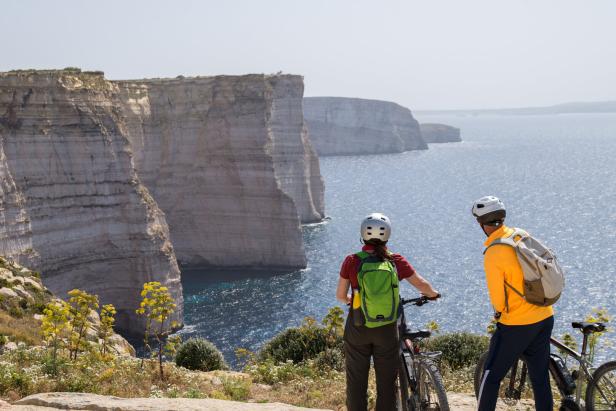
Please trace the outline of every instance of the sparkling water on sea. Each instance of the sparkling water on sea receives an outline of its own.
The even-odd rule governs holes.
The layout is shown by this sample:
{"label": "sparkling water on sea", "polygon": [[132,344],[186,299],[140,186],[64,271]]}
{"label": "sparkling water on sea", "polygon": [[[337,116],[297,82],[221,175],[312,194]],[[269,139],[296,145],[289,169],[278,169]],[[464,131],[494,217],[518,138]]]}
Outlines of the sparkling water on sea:
{"label": "sparkling water on sea", "polygon": [[[508,224],[525,228],[555,250],[567,272],[565,293],[556,306],[555,336],[570,331],[570,321],[581,319],[595,307],[604,307],[616,315],[616,114],[572,114],[536,116],[428,116],[418,119],[425,122],[441,122],[461,128],[464,142],[431,145],[429,150],[396,154],[321,158],[321,168],[326,186],[326,222],[304,227],[304,235],[309,264],[307,269],[272,277],[264,274],[204,272],[184,274],[185,322],[184,336],[201,336],[213,341],[233,364],[235,348],[255,349],[282,329],[300,324],[305,316],[321,319],[329,308],[337,304],[334,297],[339,268],[344,256],[360,249],[358,229],[360,220],[368,213],[378,211],[389,215],[394,226],[389,248],[405,255],[420,273],[430,280],[443,295],[441,302],[407,310],[407,318],[419,328],[431,320],[438,322],[443,332],[462,331],[485,333],[491,314],[482,266],[484,236],[469,213],[473,200],[489,193],[501,197],[508,207]],[[616,358],[616,349],[602,350],[601,357]],[[409,286],[402,288],[402,295],[412,296],[417,293]],[[235,281],[223,280],[235,276],[243,278]],[[607,337],[616,343],[613,332]]]}

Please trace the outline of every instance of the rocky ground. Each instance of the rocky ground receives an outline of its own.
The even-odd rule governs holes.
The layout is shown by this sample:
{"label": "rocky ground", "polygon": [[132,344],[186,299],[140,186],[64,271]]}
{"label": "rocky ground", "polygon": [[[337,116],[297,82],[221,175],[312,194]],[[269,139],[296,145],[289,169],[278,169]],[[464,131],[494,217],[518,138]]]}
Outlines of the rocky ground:
{"label": "rocky ground", "polygon": [[[46,304],[58,299],[42,284],[39,274],[5,258],[0,257],[0,334],[3,338],[0,342],[0,351],[17,349],[18,344],[23,343],[27,345],[41,345],[42,341],[39,331],[43,310]],[[135,349],[119,334],[115,334],[110,338],[111,348],[116,354],[135,356]],[[100,319],[97,312],[92,312],[88,320],[89,324],[86,339],[98,342]]]}
{"label": "rocky ground", "polygon": [[[278,403],[250,403],[209,399],[165,398],[135,398],[129,399],[91,394],[75,393],[46,393],[29,396],[12,405],[5,402],[0,402],[0,410],[25,411],[78,410],[111,411],[237,411],[296,411],[309,409]],[[449,393],[450,409],[456,411],[471,411],[476,409],[476,401],[473,395],[467,394]],[[527,410],[532,407],[532,402],[523,401],[516,406],[508,406],[502,403],[497,406],[497,411],[518,411]]]}

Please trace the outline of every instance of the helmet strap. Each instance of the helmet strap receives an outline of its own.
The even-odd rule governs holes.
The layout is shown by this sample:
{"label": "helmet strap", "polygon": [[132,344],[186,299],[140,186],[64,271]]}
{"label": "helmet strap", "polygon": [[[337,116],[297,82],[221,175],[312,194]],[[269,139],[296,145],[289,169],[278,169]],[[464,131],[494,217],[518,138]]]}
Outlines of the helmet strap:
{"label": "helmet strap", "polygon": [[496,221],[495,221],[487,223],[480,223],[482,230],[487,237],[489,237],[490,234],[487,233],[485,228],[486,226],[493,227],[501,227],[504,223],[504,221],[500,220]]}
{"label": "helmet strap", "polygon": [[480,223],[481,228],[484,233],[487,236],[485,237],[489,237],[489,235],[486,231],[485,229],[485,225]]}

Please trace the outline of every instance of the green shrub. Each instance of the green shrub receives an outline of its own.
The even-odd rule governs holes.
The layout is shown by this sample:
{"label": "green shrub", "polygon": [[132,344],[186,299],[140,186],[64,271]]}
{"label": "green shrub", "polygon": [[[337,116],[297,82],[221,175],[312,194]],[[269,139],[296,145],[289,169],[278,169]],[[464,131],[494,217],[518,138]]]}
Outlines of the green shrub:
{"label": "green shrub", "polygon": [[325,350],[318,354],[315,360],[315,365],[317,369],[324,370],[328,370],[343,371],[345,368],[345,358],[343,352],[340,348],[328,348]]}
{"label": "green shrub", "polygon": [[224,378],[222,381],[224,393],[231,399],[235,401],[245,401],[249,398],[250,394],[250,388],[251,384],[249,380],[232,378]]}
{"label": "green shrub", "polygon": [[192,370],[208,371],[229,369],[221,352],[210,342],[202,338],[191,338],[180,345],[176,353],[175,361],[177,365]]}
{"label": "green shrub", "polygon": [[426,350],[435,351],[441,351],[443,354],[441,360],[453,370],[459,369],[476,364],[481,354],[487,350],[489,345],[489,337],[464,332],[462,333],[454,333],[434,337],[424,343]]}
{"label": "green shrub", "polygon": [[24,311],[21,307],[17,306],[13,306],[9,308],[9,314],[14,317],[19,319],[23,317],[24,315]]}
{"label": "green shrub", "polygon": [[294,380],[300,380],[304,378],[314,379],[316,376],[314,367],[303,363],[297,365],[290,361],[275,363],[270,359],[259,362],[248,364],[243,371],[250,374],[254,382],[271,385],[288,382]]}
{"label": "green shrub", "polygon": [[265,344],[261,350],[259,355],[262,360],[271,359],[277,362],[285,362],[289,360],[296,364],[306,360],[314,358],[328,347],[328,332],[323,328],[311,325],[297,328],[289,328],[277,335]]}

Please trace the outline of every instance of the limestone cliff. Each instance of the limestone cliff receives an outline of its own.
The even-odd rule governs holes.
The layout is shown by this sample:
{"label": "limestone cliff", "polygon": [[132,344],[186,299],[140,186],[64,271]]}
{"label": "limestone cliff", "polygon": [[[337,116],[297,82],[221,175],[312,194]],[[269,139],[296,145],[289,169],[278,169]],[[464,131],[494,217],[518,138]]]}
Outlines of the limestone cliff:
{"label": "limestone cliff", "polygon": [[304,88],[302,76],[287,75],[265,76],[268,86],[272,91],[269,119],[273,141],[272,155],[277,178],[283,191],[292,197],[296,205],[302,223],[310,223],[319,221],[324,218],[324,186],[320,171],[319,161],[308,134],[303,115],[303,94]]}
{"label": "limestone cliff", "polygon": [[352,98],[330,97],[306,97],[304,101],[304,114],[312,142],[319,155],[340,155],[394,153],[428,148],[426,144],[422,138],[418,122],[414,119],[410,110],[395,103],[383,101]]}
{"label": "limestone cliff", "polygon": [[306,136],[302,114],[303,83],[300,76],[247,75],[125,81],[116,82],[120,88],[130,131],[129,135],[135,154],[136,166],[140,176],[167,217],[175,250],[180,262],[189,266],[278,267],[286,269],[306,266],[299,218],[305,222],[319,220],[323,215],[323,186],[316,157]]}
{"label": "limestone cliff", "polygon": [[118,98],[118,86],[105,80],[101,72],[83,73],[76,71],[20,71],[0,74],[0,234],[0,253],[41,272],[46,285],[61,296],[70,289],[80,288],[100,296],[101,300],[114,304],[118,308],[117,329],[137,335],[141,331],[134,314],[142,284],[147,281],[159,281],[168,286],[179,306],[176,319],[181,319],[182,296],[179,272],[164,216],[136,174]]}
{"label": "limestone cliff", "polygon": [[420,126],[423,138],[428,143],[438,143],[459,142],[461,141],[460,130],[461,129],[447,125],[434,123],[421,123]]}

